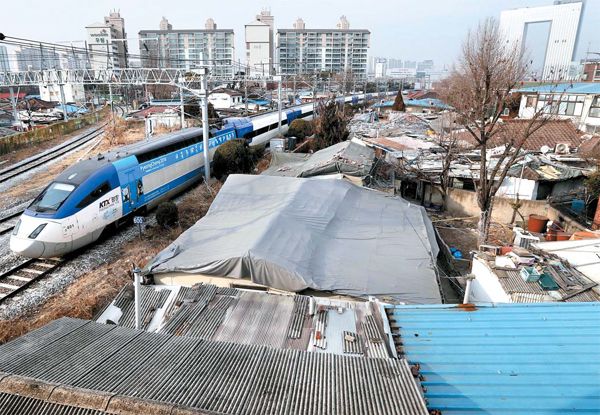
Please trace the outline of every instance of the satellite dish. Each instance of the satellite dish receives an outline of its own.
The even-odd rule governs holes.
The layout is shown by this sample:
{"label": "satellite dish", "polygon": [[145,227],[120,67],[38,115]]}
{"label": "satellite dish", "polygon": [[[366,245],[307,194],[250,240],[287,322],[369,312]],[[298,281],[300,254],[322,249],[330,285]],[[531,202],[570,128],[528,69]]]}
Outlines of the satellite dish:
{"label": "satellite dish", "polygon": [[552,149],[549,146],[545,145],[543,145],[540,150],[542,154],[546,154]]}

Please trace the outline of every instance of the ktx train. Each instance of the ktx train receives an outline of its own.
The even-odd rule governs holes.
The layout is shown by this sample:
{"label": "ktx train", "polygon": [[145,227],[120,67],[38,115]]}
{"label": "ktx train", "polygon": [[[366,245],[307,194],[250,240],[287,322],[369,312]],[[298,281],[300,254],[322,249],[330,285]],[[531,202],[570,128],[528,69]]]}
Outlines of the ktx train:
{"label": "ktx train", "polygon": [[[10,247],[13,252],[32,258],[45,258],[61,256],[96,241],[108,225],[117,225],[126,217],[137,211],[149,209],[172,197],[201,178],[204,171],[202,128],[189,128],[150,140],[122,147],[118,149],[77,163],[64,171],[38,195],[25,211],[14,228],[10,241]],[[213,131],[209,140],[210,160],[218,146],[231,139],[242,138],[252,145],[260,145],[277,135],[278,113],[274,112],[251,117],[226,119],[223,128]],[[313,114],[313,103],[286,108],[282,115],[283,129],[296,118],[311,119]],[[357,103],[365,99],[371,100],[370,94],[338,98],[347,102]]]}

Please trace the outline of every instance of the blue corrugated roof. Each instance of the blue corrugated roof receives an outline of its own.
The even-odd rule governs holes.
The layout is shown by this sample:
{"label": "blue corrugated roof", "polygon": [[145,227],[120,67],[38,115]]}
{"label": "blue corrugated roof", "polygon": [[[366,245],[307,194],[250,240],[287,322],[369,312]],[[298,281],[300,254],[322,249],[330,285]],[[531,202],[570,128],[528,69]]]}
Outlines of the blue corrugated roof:
{"label": "blue corrugated roof", "polygon": [[419,363],[429,410],[441,410],[443,414],[539,414],[600,413],[600,303],[542,303],[526,304],[476,305],[470,312],[456,305],[418,306],[391,306],[386,308],[393,333],[400,336],[405,355],[411,364]]}
{"label": "blue corrugated roof", "polygon": [[565,83],[561,84],[551,84],[527,87],[516,90],[519,92],[527,92],[550,93],[560,93],[585,94],[600,94],[600,83]]}
{"label": "blue corrugated roof", "polygon": [[[426,98],[424,99],[410,99],[405,101],[405,105],[410,106],[429,108],[447,109],[452,108],[446,104],[442,101],[438,99],[432,98]],[[376,108],[383,107],[390,107],[394,105],[394,100],[390,100],[375,104],[372,106]]]}

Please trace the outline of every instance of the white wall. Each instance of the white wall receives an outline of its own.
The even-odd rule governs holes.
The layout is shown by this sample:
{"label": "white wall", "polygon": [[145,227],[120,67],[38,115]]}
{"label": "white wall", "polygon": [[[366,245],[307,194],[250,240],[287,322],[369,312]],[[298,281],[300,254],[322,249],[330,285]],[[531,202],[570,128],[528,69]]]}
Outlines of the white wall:
{"label": "white wall", "polygon": [[270,61],[271,40],[270,35],[270,27],[267,25],[247,25],[245,28],[246,54],[246,59],[251,72],[262,72],[264,66],[265,73],[268,73],[271,62]]}
{"label": "white wall", "polygon": [[543,75],[543,79],[555,79],[559,74],[567,76],[574,56],[582,8],[582,2],[565,4],[523,8],[501,11],[500,27],[510,42],[522,47],[524,46],[525,24],[531,23],[551,21],[551,26],[547,44]]}
{"label": "white wall", "polygon": [[510,177],[506,177],[499,188],[497,194],[497,196],[508,198],[516,198],[518,189],[519,200],[536,200],[538,185],[536,181],[525,179],[520,180],[520,178]]}
{"label": "white wall", "polygon": [[225,109],[230,108],[238,104],[242,103],[242,96],[236,95],[232,96],[226,93],[211,93],[208,99],[215,109]]}
{"label": "white wall", "polygon": [[[589,113],[593,100],[596,95],[590,94],[586,94],[583,104],[583,108],[580,116],[578,115],[574,116],[560,115],[556,117],[563,119],[571,119],[580,130],[592,133],[600,129],[600,118],[593,117],[589,117]],[[537,99],[537,93],[527,95],[525,94],[522,95],[518,114],[519,118],[531,119],[535,115],[538,110]],[[527,96],[536,97],[535,106],[531,107],[527,107]],[[560,93],[558,87],[556,93]]]}
{"label": "white wall", "polygon": [[471,286],[471,295],[470,302],[483,302],[506,303],[512,302],[511,298],[504,290],[499,282],[497,277],[487,265],[484,260],[480,259],[475,256],[472,262],[472,273],[475,277]]}
{"label": "white wall", "polygon": [[[81,103],[85,101],[85,93],[83,84],[76,84],[66,83],[63,87],[66,103]],[[45,86],[41,84],[39,88],[41,99],[46,101],[61,102],[61,96],[59,84],[50,84]]]}

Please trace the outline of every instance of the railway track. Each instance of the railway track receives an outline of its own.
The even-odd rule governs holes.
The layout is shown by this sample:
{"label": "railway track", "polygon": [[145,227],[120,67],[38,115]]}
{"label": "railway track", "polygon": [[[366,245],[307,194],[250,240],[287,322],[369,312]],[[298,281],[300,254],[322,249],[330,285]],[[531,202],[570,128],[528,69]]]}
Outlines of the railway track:
{"label": "railway track", "polygon": [[53,259],[29,259],[18,265],[13,267],[0,275],[0,304],[22,291],[34,282],[45,276],[54,270],[62,264],[64,260],[51,258]]}
{"label": "railway track", "polygon": [[20,217],[24,211],[25,210],[20,210],[8,215],[1,218],[0,219],[0,235],[4,234],[12,230],[16,224]]}
{"label": "railway track", "polygon": [[103,125],[93,130],[65,142],[60,145],[19,162],[13,164],[5,168],[0,170],[0,183],[4,182],[28,171],[58,157],[83,145],[94,139],[104,132],[104,127],[106,124]]}

